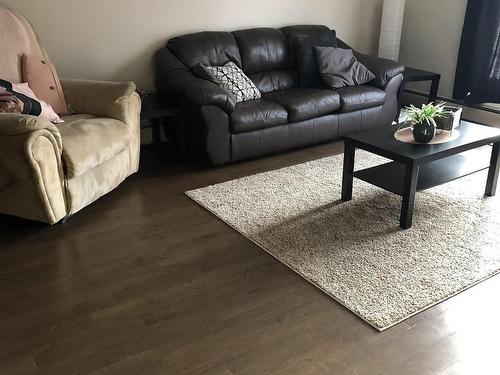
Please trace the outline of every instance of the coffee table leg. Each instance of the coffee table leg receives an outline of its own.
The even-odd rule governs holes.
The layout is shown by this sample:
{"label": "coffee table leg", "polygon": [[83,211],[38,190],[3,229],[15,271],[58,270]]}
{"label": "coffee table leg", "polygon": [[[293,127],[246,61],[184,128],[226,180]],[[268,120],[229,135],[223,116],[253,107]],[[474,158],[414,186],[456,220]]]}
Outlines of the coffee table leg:
{"label": "coffee table leg", "polygon": [[354,145],[347,141],[345,141],[344,156],[343,168],[342,191],[342,201],[349,201],[352,199],[353,179],[354,165],[355,153],[355,149]]}
{"label": "coffee table leg", "polygon": [[404,186],[403,195],[402,205],[400,219],[400,227],[404,229],[409,229],[412,225],[413,214],[414,206],[414,202],[417,185],[419,170],[419,164],[407,164],[405,170]]}
{"label": "coffee table leg", "polygon": [[485,194],[487,196],[494,196],[496,192],[497,185],[499,176],[500,160],[500,142],[498,142],[493,144],[493,147],[488,175]]}

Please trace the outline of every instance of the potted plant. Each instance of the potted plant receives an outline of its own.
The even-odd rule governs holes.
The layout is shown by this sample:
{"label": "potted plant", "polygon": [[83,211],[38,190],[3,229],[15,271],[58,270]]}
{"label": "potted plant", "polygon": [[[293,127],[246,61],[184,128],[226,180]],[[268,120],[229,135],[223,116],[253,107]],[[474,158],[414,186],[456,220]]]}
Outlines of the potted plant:
{"label": "potted plant", "polygon": [[405,121],[409,122],[412,127],[413,136],[415,141],[421,143],[428,143],[432,140],[436,133],[437,126],[436,119],[449,116],[453,112],[445,110],[445,103],[436,104],[430,103],[428,104],[423,104],[421,108],[418,108],[413,105],[406,107],[407,111],[406,113],[407,117]]}

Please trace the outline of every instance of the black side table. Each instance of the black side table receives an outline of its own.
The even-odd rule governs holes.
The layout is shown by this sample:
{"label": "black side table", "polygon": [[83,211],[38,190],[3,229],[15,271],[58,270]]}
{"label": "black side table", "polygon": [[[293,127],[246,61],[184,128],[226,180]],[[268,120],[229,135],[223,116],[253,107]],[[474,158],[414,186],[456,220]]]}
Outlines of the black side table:
{"label": "black side table", "polygon": [[399,91],[398,98],[399,104],[399,109],[396,117],[396,121],[398,120],[401,108],[403,96],[405,89],[406,83],[411,82],[427,81],[431,81],[431,85],[430,90],[428,96],[428,103],[434,102],[435,103],[437,99],[437,95],[441,76],[440,74],[432,72],[414,68],[405,66],[404,78]]}
{"label": "black side table", "polygon": [[147,128],[151,127],[153,143],[157,147],[161,142],[161,137],[160,130],[162,126],[173,126],[174,130],[174,140],[178,149],[178,155],[181,160],[185,159],[187,151],[186,142],[186,126],[183,114],[180,108],[172,106],[156,94],[145,94],[142,98],[141,120],[148,120],[149,124],[145,126],[141,126],[141,128]]}
{"label": "black side table", "polygon": [[404,78],[402,85],[402,89],[400,92],[400,99],[402,98],[402,94],[404,91],[405,84],[409,82],[427,81],[431,81],[431,86],[430,91],[428,95],[428,102],[436,102],[437,96],[441,75],[437,73],[427,71],[410,67],[405,67]]}

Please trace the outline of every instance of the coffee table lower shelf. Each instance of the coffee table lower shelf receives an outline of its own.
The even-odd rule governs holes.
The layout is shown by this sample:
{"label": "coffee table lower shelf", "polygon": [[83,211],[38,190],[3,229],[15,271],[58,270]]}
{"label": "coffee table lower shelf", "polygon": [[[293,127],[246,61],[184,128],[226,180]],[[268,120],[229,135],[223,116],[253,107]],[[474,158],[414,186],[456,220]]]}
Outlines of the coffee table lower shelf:
{"label": "coffee table lower shelf", "polygon": [[[427,163],[421,165],[418,178],[416,191],[422,191],[454,180],[489,168],[489,154],[492,148],[487,146],[481,150],[473,150]],[[405,177],[405,165],[397,162],[391,162],[354,172],[352,176],[398,195],[403,196],[403,181]]]}

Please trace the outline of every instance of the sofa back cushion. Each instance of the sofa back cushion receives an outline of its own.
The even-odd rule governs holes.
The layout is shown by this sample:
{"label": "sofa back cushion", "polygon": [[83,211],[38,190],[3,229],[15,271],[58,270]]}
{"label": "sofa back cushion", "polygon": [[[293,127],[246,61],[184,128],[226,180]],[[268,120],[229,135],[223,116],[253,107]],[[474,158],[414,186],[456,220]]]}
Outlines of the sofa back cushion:
{"label": "sofa back cushion", "polygon": [[327,26],[321,25],[295,25],[293,26],[287,26],[280,29],[287,38],[290,43],[295,36],[305,36],[317,38],[321,40],[331,40],[332,38],[336,39],[336,34],[334,30],[330,30]]}
{"label": "sofa back cushion", "polygon": [[273,92],[273,91],[284,90],[298,87],[298,72],[294,69],[289,70],[277,70],[257,73],[249,74],[249,78],[252,80],[262,94]]}
{"label": "sofa back cushion", "polygon": [[293,53],[286,37],[280,30],[272,28],[253,28],[255,29],[240,30],[233,33],[239,48],[243,70],[254,82],[261,92],[265,93],[292,88],[297,86],[297,75],[293,60]]}
{"label": "sofa back cushion", "polygon": [[335,30],[330,30],[327,26],[319,25],[297,25],[285,27],[281,29],[286,36],[291,49],[297,66],[299,86],[305,88],[323,88],[324,84],[320,76],[314,48],[314,46],[337,47],[337,42]]}
{"label": "sofa back cushion", "polygon": [[171,39],[166,46],[187,68],[192,70],[197,64],[212,66],[222,66],[231,61],[241,68],[263,94],[279,90],[284,90],[299,87],[299,80],[295,55],[292,45],[292,41],[297,35],[317,37],[322,40],[335,39],[335,32],[330,30],[327,26],[317,25],[299,25],[285,27],[281,29],[267,28],[256,28],[236,31],[232,33],[226,32],[202,32],[184,35]]}
{"label": "sofa back cushion", "polygon": [[168,42],[167,47],[178,59],[190,69],[199,64],[211,66],[221,66],[231,61],[235,63],[237,66],[241,67],[241,59],[237,43],[233,35],[228,32],[203,32],[183,35],[172,39]]}
{"label": "sofa back cushion", "polygon": [[303,36],[297,35],[293,41],[293,47],[295,51],[298,69],[299,83],[301,87],[308,88],[313,88],[315,87],[320,88],[325,87],[319,69],[319,65],[315,50],[316,46],[325,47],[337,47],[336,37],[330,40],[323,40],[315,36]]}
{"label": "sofa back cushion", "polygon": [[292,55],[285,36],[280,30],[272,28],[257,28],[232,32],[235,38],[239,48],[242,61],[242,66],[246,74],[264,72],[274,70],[284,70],[292,68]]}

